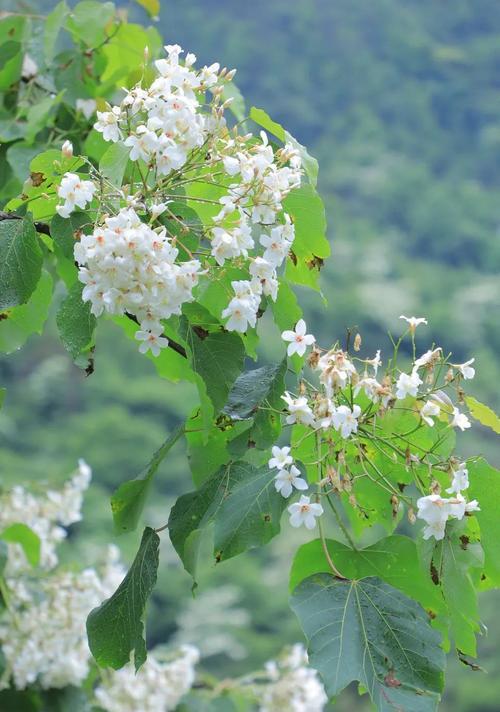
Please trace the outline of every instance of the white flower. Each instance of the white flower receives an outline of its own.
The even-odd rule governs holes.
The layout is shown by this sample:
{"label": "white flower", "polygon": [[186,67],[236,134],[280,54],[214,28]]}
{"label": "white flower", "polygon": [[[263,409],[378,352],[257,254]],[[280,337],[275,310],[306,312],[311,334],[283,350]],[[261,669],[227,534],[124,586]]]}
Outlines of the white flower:
{"label": "white flower", "polygon": [[135,339],[142,342],[139,347],[139,353],[146,353],[149,349],[153,356],[157,357],[160,353],[161,349],[167,347],[169,342],[167,338],[162,337],[157,333],[149,331],[144,331],[140,330],[135,333]]}
{"label": "white flower", "polygon": [[421,324],[428,324],[427,319],[422,317],[418,318],[413,316],[411,317],[407,317],[401,314],[400,318],[406,321],[409,325],[410,330],[413,334],[417,327]]}
{"label": "white flower", "polygon": [[470,513],[478,511],[480,511],[480,508],[478,503],[475,499],[466,503],[465,508],[465,512]]}
{"label": "white flower", "polygon": [[307,482],[301,478],[301,473],[297,466],[291,465],[290,470],[282,469],[279,471],[275,478],[275,487],[277,492],[281,493],[283,497],[287,498],[291,495],[294,488],[298,490],[306,490],[308,486]]}
{"label": "white flower", "polygon": [[346,353],[341,350],[333,349],[325,354],[319,359],[317,368],[320,372],[320,382],[324,384],[328,396],[330,397],[334,390],[341,390],[350,382],[354,374],[356,374],[356,370],[353,364],[349,359]]}
{"label": "white flower", "polygon": [[276,468],[281,470],[285,468],[293,463],[293,459],[290,454],[291,448],[287,446],[281,448],[277,446],[272,446],[272,453],[273,457],[268,461],[268,465],[270,469]]}
{"label": "white flower", "polygon": [[315,336],[306,333],[306,322],[301,318],[297,323],[294,331],[290,330],[285,330],[280,337],[286,342],[290,342],[287,348],[287,353],[290,357],[295,353],[302,357],[305,353],[306,349],[315,342]]}
{"label": "white flower", "polygon": [[443,539],[445,535],[446,524],[446,520],[436,520],[426,525],[423,530],[423,538],[426,540],[432,536],[438,541]]}
{"label": "white flower", "polygon": [[298,503],[294,503],[288,507],[288,511],[290,514],[290,524],[295,528],[299,528],[302,524],[309,530],[314,529],[316,525],[316,518],[323,514],[323,507],[318,503],[310,503],[310,498],[302,494]]}
{"label": "white flower", "polygon": [[378,369],[382,363],[382,361],[380,357],[381,351],[377,350],[375,357],[372,359],[366,359],[365,362],[368,365],[372,366],[372,367],[374,371],[374,376],[377,376]]}
{"label": "white flower", "polygon": [[453,471],[453,477],[451,485],[446,491],[447,493],[452,494],[458,494],[469,487],[468,471],[466,468],[466,463],[461,463],[458,470]]}
{"label": "white flower", "polygon": [[286,419],[287,424],[299,423],[308,426],[314,427],[315,423],[313,412],[309,406],[306,397],[293,398],[287,391],[281,398],[286,401],[289,414]]}
{"label": "white flower", "polygon": [[68,140],[67,140],[62,144],[61,151],[63,156],[67,158],[71,158],[73,155],[73,144]]}
{"label": "white flower", "polygon": [[471,427],[471,424],[468,418],[465,414],[461,413],[457,407],[453,407],[453,415],[451,425],[452,427],[456,427],[463,431]]}
{"label": "white flower", "polygon": [[396,384],[397,389],[396,394],[396,399],[403,399],[409,395],[416,397],[419,385],[421,385],[422,381],[415,369],[411,374],[401,373]]}
{"label": "white flower", "polygon": [[442,351],[441,347],[431,350],[426,351],[422,356],[415,360],[414,369],[417,369],[428,364],[432,364],[436,362],[440,356]]}
{"label": "white flower", "polygon": [[465,380],[473,379],[475,375],[475,369],[470,365],[475,362],[475,358],[473,358],[462,364],[457,365],[453,366],[458,369]]}
{"label": "white flower", "polygon": [[248,298],[242,298],[234,297],[230,302],[228,306],[222,313],[222,317],[228,319],[225,328],[229,331],[246,332],[249,326],[255,327],[257,318],[257,313],[258,307],[255,306],[255,300]]}
{"label": "white flower", "polygon": [[76,109],[82,112],[86,119],[88,119],[92,116],[96,109],[97,105],[95,99],[84,99],[80,98],[76,100]]}
{"label": "white flower", "polygon": [[61,217],[67,218],[74,209],[75,206],[84,209],[92,200],[96,187],[93,182],[81,179],[77,174],[71,173],[65,173],[62,179],[57,192],[59,197],[64,200],[63,205],[56,206],[57,211]]}
{"label": "white flower", "polygon": [[29,54],[24,54],[21,70],[21,76],[25,79],[30,79],[37,75],[39,69],[37,64],[32,58]]}
{"label": "white flower", "polygon": [[440,412],[440,407],[437,402],[429,400],[425,403],[420,411],[420,415],[424,422],[431,427],[435,426],[432,418],[439,416]]}
{"label": "white flower", "polygon": [[111,111],[103,112],[97,111],[98,120],[94,125],[94,129],[102,134],[105,141],[118,142],[122,135],[118,122],[121,117],[121,110],[117,107],[113,107]]}
{"label": "white flower", "polygon": [[352,410],[347,406],[341,405],[334,410],[331,417],[331,421],[334,428],[338,431],[340,430],[341,436],[345,439],[349,437],[352,433],[357,433],[358,423],[358,419],[361,413],[361,409],[359,405],[355,404]]}

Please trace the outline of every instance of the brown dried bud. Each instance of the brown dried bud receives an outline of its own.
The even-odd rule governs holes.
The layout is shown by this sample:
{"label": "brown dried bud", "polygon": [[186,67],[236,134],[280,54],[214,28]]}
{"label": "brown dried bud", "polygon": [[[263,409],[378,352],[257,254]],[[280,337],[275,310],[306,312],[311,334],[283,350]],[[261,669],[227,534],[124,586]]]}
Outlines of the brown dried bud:
{"label": "brown dried bud", "polygon": [[349,502],[352,507],[357,507],[357,502],[355,496],[351,494],[349,497]]}
{"label": "brown dried bud", "polygon": [[316,348],[313,348],[308,358],[308,363],[311,368],[316,368],[318,364],[319,360],[321,356],[321,352]]}
{"label": "brown dried bud", "polygon": [[361,347],[362,341],[361,335],[358,332],[355,336],[353,344],[354,351],[359,352]]}
{"label": "brown dried bud", "polygon": [[440,495],[441,493],[441,487],[440,483],[436,480],[434,479],[431,484],[431,490],[432,494],[435,494]]}
{"label": "brown dried bud", "polygon": [[399,508],[399,500],[397,496],[393,494],[391,497],[392,515],[394,519],[397,516]]}
{"label": "brown dried bud", "polygon": [[408,510],[407,517],[408,515],[408,520],[410,523],[411,524],[415,524],[416,520],[416,516],[413,508],[411,506]]}
{"label": "brown dried bud", "polygon": [[452,368],[450,367],[447,372],[444,379],[446,383],[450,383],[454,378],[454,373]]}

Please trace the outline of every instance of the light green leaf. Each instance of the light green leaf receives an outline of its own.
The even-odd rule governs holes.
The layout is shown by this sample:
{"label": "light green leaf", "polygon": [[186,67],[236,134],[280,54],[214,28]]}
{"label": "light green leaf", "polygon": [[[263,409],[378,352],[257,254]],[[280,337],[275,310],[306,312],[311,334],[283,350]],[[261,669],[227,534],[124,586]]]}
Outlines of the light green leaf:
{"label": "light green leaf", "polygon": [[99,168],[101,173],[116,187],[121,187],[123,179],[129,158],[130,147],[125,146],[122,142],[112,143],[101,158],[99,162]]}
{"label": "light green leaf", "polygon": [[301,582],[292,595],[291,606],[299,620],[309,643],[308,649],[310,665],[320,672],[329,696],[336,695],[353,681],[358,681],[367,689],[377,709],[383,712],[406,710],[413,712],[428,712],[436,710],[443,687],[445,657],[440,645],[440,635],[431,628],[427,615],[419,605],[391,586],[374,577],[356,581],[339,580],[328,574],[316,574]]}
{"label": "light green leaf", "polygon": [[295,226],[295,238],[292,248],[293,255],[287,260],[286,276],[290,282],[307,286],[317,289],[319,275],[324,259],[330,255],[330,246],[326,237],[326,221],[324,205],[320,197],[312,185],[306,184],[291,192],[283,202],[284,209],[291,215]]}
{"label": "light green leaf", "polygon": [[23,37],[25,28],[26,18],[22,16],[16,16],[8,16],[0,20],[0,45],[10,45],[9,54],[14,49],[13,44],[17,45],[16,51],[10,57],[0,64],[0,91],[5,91],[13,84],[18,81],[21,75],[23,58],[22,45]]}
{"label": "light green leaf", "polygon": [[[393,535],[385,538],[366,548],[355,550],[335,540],[327,539],[327,546],[332,560],[342,575],[349,579],[360,579],[372,576],[376,576],[398,589],[421,604],[426,609],[430,609],[436,612],[443,612],[445,608],[439,589],[431,582],[430,578],[422,576],[416,544],[409,536]],[[292,590],[303,580],[316,573],[330,573],[321,541],[316,539],[301,546],[296,552],[290,573],[290,589]]]}
{"label": "light green leaf", "polygon": [[312,186],[316,188],[318,178],[319,168],[318,161],[308,153],[306,147],[301,144],[287,131],[285,131],[285,142],[290,144],[298,151],[302,161],[302,166]]}
{"label": "light green leaf", "polygon": [[274,320],[280,331],[289,330],[293,329],[298,321],[302,316],[302,310],[299,305],[297,298],[290,285],[284,279],[280,279],[277,300],[271,303],[271,307],[273,314]]}
{"label": "light green leaf", "polygon": [[144,8],[145,8],[149,15],[154,18],[158,17],[160,12],[160,0],[136,0],[136,2]]}
{"label": "light green leaf", "polygon": [[266,131],[272,134],[282,142],[285,142],[285,130],[280,124],[272,120],[270,116],[262,109],[254,107],[251,107],[249,117]]}
{"label": "light green leaf", "polygon": [[48,16],[45,22],[43,43],[45,62],[50,64],[54,56],[57,39],[63,24],[65,17],[69,10],[69,8],[64,1],[59,2]]}
{"label": "light green leaf", "polygon": [[135,558],[126,576],[112,597],[103,602],[100,606],[92,610],[87,619],[87,631],[89,646],[93,656],[100,667],[120,668],[129,662],[131,653],[134,653],[134,662],[136,671],[142,666],[147,656],[145,641],[143,637],[143,620],[147,601],[156,583],[159,558],[159,537],[153,529],[145,528],[140,546]]}
{"label": "light green leaf", "polygon": [[153,456],[143,473],[138,477],[121,484],[111,497],[111,506],[115,528],[118,533],[129,532],[135,530],[142,514],[153,479],[160,465],[170,450],[184,432],[184,427],[179,427],[166,440]]}
{"label": "light green leaf", "polygon": [[492,429],[495,433],[500,434],[500,419],[494,411],[486,405],[481,403],[471,396],[465,396],[466,403],[472,416],[483,425]]}
{"label": "light green leaf", "polygon": [[74,7],[67,21],[66,26],[69,31],[73,34],[75,39],[81,41],[90,47],[96,47],[101,44],[106,40],[106,25],[113,18],[115,13],[115,9],[112,2],[99,2],[96,0],[83,0]]}
{"label": "light green leaf", "polygon": [[10,353],[20,348],[33,333],[41,334],[48,314],[52,296],[52,278],[46,271],[42,270],[41,276],[36,288],[27,304],[20,305],[0,314],[0,352]]}
{"label": "light green leaf", "polygon": [[26,303],[34,291],[41,275],[42,261],[42,253],[33,222],[29,215],[21,219],[12,219],[0,221],[0,310]]}
{"label": "light green leaf", "polygon": [[480,526],[480,537],[485,556],[484,572],[491,580],[493,584],[500,586],[500,471],[491,466],[483,459],[467,463],[470,485],[468,491],[468,499],[478,499],[480,510],[474,514]]}
{"label": "light green leaf", "polygon": [[118,85],[126,83],[130,73],[139,71],[144,63],[144,55],[145,47],[149,48],[150,56],[154,56],[161,44],[158,33],[151,27],[148,31],[136,24],[128,23],[122,25],[101,50],[107,61],[106,67],[101,77],[101,82],[113,82]]}
{"label": "light green leaf", "polygon": [[223,102],[229,98],[233,99],[228,108],[239,122],[244,120],[246,113],[246,109],[245,102],[240,90],[234,82],[230,81],[225,83],[223,86],[223,90],[221,98]]}
{"label": "light green leaf", "polygon": [[66,349],[70,352],[74,359],[77,359],[80,355],[89,350],[92,344],[94,330],[96,325],[96,318],[90,313],[90,303],[82,301],[82,292],[83,286],[80,282],[76,282],[71,288],[69,292],[61,304],[56,316],[56,320],[61,340]]}
{"label": "light green leaf", "polygon": [[0,534],[0,539],[6,542],[20,544],[28,561],[31,566],[38,566],[40,559],[40,548],[41,544],[39,536],[28,526],[23,523],[14,523],[3,530]]}

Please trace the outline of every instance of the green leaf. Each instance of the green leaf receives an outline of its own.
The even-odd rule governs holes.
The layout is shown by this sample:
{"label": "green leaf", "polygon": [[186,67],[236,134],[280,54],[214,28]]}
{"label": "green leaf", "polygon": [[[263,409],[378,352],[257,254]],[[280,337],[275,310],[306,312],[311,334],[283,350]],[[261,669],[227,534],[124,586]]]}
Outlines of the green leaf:
{"label": "green leaf", "polygon": [[280,331],[289,330],[293,329],[298,321],[302,316],[302,310],[299,305],[297,298],[290,285],[284,279],[280,279],[277,300],[271,303],[271,307],[273,314],[274,320]]}
{"label": "green leaf", "polygon": [[4,312],[0,313],[0,352],[9,353],[20,348],[33,333],[41,334],[48,315],[51,302],[53,281],[48,272],[42,270],[40,279],[36,288],[27,304],[20,305]]}
{"label": "green leaf", "polygon": [[58,248],[62,256],[69,260],[74,261],[74,247],[77,235],[84,225],[88,225],[92,222],[89,216],[85,213],[79,212],[75,212],[68,218],[63,218],[57,214],[52,219],[50,225],[50,232],[56,248]]}
{"label": "green leaf", "polygon": [[129,158],[130,148],[126,146],[123,143],[120,142],[111,144],[99,161],[99,171],[116,187],[121,187],[123,178]]}
{"label": "green leaf", "polygon": [[500,586],[500,520],[499,516],[500,508],[500,471],[491,466],[483,458],[467,464],[470,484],[468,491],[468,499],[478,499],[480,510],[474,514],[480,526],[480,537],[485,557],[484,572],[491,580],[493,584]]}
{"label": "green leaf", "polygon": [[30,164],[33,159],[40,151],[40,144],[29,145],[23,141],[12,144],[7,151],[7,159],[16,178],[22,183],[29,177],[30,169]]}
{"label": "green leaf", "polygon": [[301,582],[292,595],[291,606],[299,620],[309,643],[309,663],[320,672],[329,696],[336,695],[353,681],[358,681],[367,689],[376,707],[383,712],[402,710],[421,712],[436,710],[443,687],[443,676],[445,657],[440,645],[440,635],[431,628],[427,615],[419,605],[376,577],[355,581],[339,580],[327,574],[316,574]]}
{"label": "green leaf", "polygon": [[110,20],[114,17],[115,9],[112,2],[99,2],[96,0],[83,0],[74,7],[67,21],[66,26],[69,31],[73,34],[76,40],[80,40],[90,47],[96,47],[106,40],[106,34],[105,27]]}
{"label": "green leaf", "polygon": [[307,286],[317,289],[319,273],[324,259],[330,255],[330,246],[326,237],[326,221],[324,205],[320,197],[312,185],[306,184],[291,192],[283,202],[284,209],[291,215],[295,226],[295,238],[292,248],[294,258],[287,261],[286,276],[290,282]]}
{"label": "green leaf", "polygon": [[188,320],[183,320],[184,337],[190,353],[190,362],[193,370],[200,375],[204,382],[207,394],[213,404],[215,411],[220,411],[225,404],[231,388],[243,367],[245,351],[243,342],[237,334],[230,332],[223,331],[221,325],[217,327],[219,331],[209,331],[206,326],[211,328],[214,320],[205,310],[201,310],[202,317],[192,317]]}
{"label": "green leaf", "polygon": [[[149,48],[150,56],[154,56],[161,45],[161,41],[157,32],[152,28],[146,30],[139,25],[128,23],[122,25],[109,41],[103,46],[102,51],[107,60],[106,67],[101,77],[101,82],[113,82],[117,84],[127,84],[128,76],[142,67],[144,63],[144,55],[145,47]],[[139,75],[136,80],[140,79]]]}
{"label": "green leaf", "polygon": [[307,150],[306,147],[301,144],[287,131],[285,131],[285,142],[290,144],[298,151],[302,161],[302,166],[308,178],[310,183],[313,187],[317,186],[319,167],[317,159],[310,155]]}
{"label": "green leaf", "polygon": [[70,11],[64,0],[62,2],[58,3],[48,16],[45,22],[43,43],[45,62],[49,65],[52,61],[54,56],[57,39],[66,15]]}
{"label": "green leaf", "polygon": [[145,8],[149,15],[154,18],[159,16],[160,10],[160,0],[136,0],[137,3],[144,8]]}
{"label": "green leaf", "polygon": [[500,434],[500,419],[494,411],[486,405],[481,403],[471,396],[466,396],[465,399],[467,405],[472,416],[483,425],[492,429],[495,433]]}
{"label": "green leaf", "polygon": [[282,142],[285,142],[285,130],[280,124],[272,120],[270,116],[262,109],[254,107],[251,107],[249,117],[266,131],[272,134]]}
{"label": "green leaf", "polygon": [[140,546],[135,558],[126,576],[112,597],[103,602],[100,606],[92,610],[87,619],[87,630],[89,646],[92,654],[100,667],[120,668],[130,661],[130,653],[134,653],[134,662],[136,671],[142,666],[147,656],[145,641],[143,637],[143,620],[147,601],[156,583],[159,558],[159,537],[153,529],[145,528]]}
{"label": "green leaf", "polygon": [[90,303],[82,301],[82,293],[83,285],[77,281],[71,288],[69,292],[61,304],[56,316],[56,320],[61,340],[64,346],[71,354],[74,359],[77,359],[80,355],[89,350],[92,344],[94,330],[96,325],[96,318],[90,313]]}
{"label": "green leaf", "polygon": [[246,462],[241,461],[228,464],[205,482],[199,490],[181,496],[172,508],[168,525],[171,540],[187,571],[195,577],[199,542],[203,532],[211,522],[215,521],[214,544],[214,555],[217,562],[228,559],[251,548],[265,544],[279,533],[281,514],[287,502],[274,488],[274,473],[265,465],[258,468]]}
{"label": "green leaf", "polygon": [[134,531],[142,514],[147,497],[154,477],[160,465],[170,450],[184,432],[184,428],[179,426],[166,440],[153,456],[145,470],[139,477],[121,484],[111,497],[111,506],[115,528],[118,533]]}
{"label": "green leaf", "polygon": [[[0,45],[10,45],[10,48],[5,55],[11,54],[10,58],[0,64],[0,91],[5,91],[16,82],[20,79],[21,75],[23,59],[22,44],[26,21],[26,18],[22,16],[9,16],[0,20]],[[18,50],[12,55],[13,46],[9,43],[14,43],[18,46]]]}
{"label": "green leaf", "polygon": [[3,530],[0,534],[0,539],[6,542],[20,544],[28,561],[31,566],[38,566],[40,559],[40,548],[41,544],[40,539],[36,533],[28,526],[22,523],[14,523]]}
{"label": "green leaf", "polygon": [[33,222],[30,216],[25,216],[22,220],[16,219],[0,221],[0,310],[26,303],[34,291],[41,275],[42,261],[42,253]]}
{"label": "green leaf", "polygon": [[[421,567],[415,542],[407,536],[393,535],[382,539],[367,548],[355,550],[335,540],[326,540],[329,553],[340,573],[348,579],[361,579],[372,576],[376,576],[404,593],[418,602],[426,609],[430,609],[436,613],[446,611],[439,590],[428,577],[422,576]],[[317,539],[300,546],[295,555],[290,572],[290,589],[292,590],[303,580],[316,573],[330,573],[321,541]]]}
{"label": "green leaf", "polygon": [[483,553],[480,545],[461,538],[465,522],[450,522],[447,526],[446,534],[443,540],[437,541],[433,539],[420,542],[421,556],[425,561],[430,576],[440,585],[447,608],[456,647],[467,655],[476,656],[476,633],[480,631],[477,597],[470,570],[483,568]]}
{"label": "green leaf", "polygon": [[244,98],[236,84],[232,81],[224,83],[223,90],[221,98],[223,102],[231,97],[232,101],[228,108],[239,122],[244,120],[246,113],[246,108]]}

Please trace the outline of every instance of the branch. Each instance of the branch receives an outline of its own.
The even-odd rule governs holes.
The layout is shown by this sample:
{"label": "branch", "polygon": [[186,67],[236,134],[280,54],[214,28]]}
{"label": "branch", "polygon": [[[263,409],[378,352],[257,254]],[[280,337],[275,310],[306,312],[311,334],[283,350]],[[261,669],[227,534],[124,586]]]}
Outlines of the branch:
{"label": "branch", "polygon": [[[183,346],[170,338],[168,338],[168,348],[170,348],[187,360],[187,352]],[[37,231],[38,232],[46,235],[51,236],[50,227],[47,223],[35,222],[34,225]],[[3,211],[0,211],[0,221],[15,219],[19,220],[24,218],[16,214]],[[139,323],[136,317],[128,313],[126,313],[127,318],[138,324]]]}

